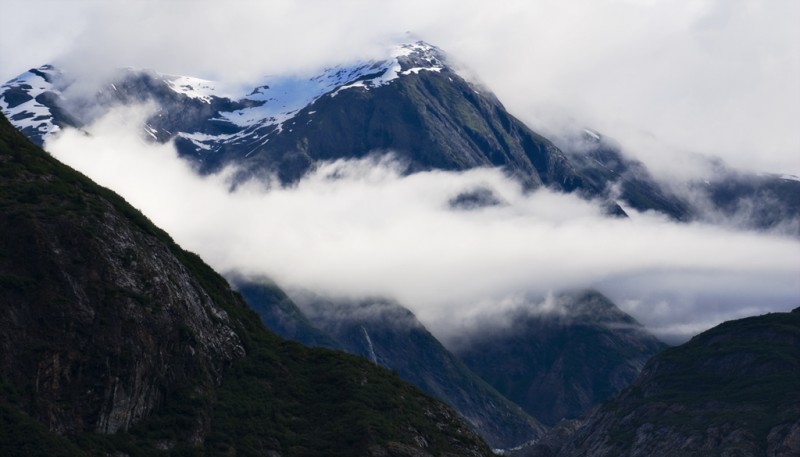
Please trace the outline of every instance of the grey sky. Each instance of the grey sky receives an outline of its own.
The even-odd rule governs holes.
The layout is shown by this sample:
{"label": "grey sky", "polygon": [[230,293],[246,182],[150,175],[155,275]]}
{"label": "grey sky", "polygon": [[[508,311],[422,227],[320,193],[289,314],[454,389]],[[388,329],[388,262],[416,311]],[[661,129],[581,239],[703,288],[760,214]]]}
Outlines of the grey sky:
{"label": "grey sky", "polygon": [[800,175],[800,27],[800,2],[789,0],[702,0],[677,2],[669,0],[507,0],[502,2],[473,0],[333,1],[320,0],[218,1],[120,1],[2,0],[3,9],[14,13],[0,31],[0,80],[6,81],[29,68],[54,61],[73,70],[99,76],[117,66],[151,67],[160,71],[233,81],[255,81],[265,73],[309,71],[327,64],[360,57],[380,56],[385,45],[409,31],[443,48],[494,90],[511,112],[543,132],[555,131],[566,122],[589,126],[620,140],[628,152],[647,161],[658,175],[669,176],[686,174],[686,153],[695,152],[721,156],[736,167]]}

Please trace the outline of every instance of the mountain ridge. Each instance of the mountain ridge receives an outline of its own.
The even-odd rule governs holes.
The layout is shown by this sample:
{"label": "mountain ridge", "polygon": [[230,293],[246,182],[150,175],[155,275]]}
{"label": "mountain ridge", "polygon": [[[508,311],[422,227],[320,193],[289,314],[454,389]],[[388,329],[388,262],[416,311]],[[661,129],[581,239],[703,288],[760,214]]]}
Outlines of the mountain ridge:
{"label": "mountain ridge", "polygon": [[493,448],[508,449],[539,438],[546,429],[536,418],[528,415],[517,405],[509,401],[473,372],[432,335],[411,311],[390,300],[366,299],[353,301],[341,300],[337,301],[307,295],[296,299],[300,308],[314,325],[336,339],[343,350],[366,358],[376,364],[397,372],[400,377],[455,408]]}
{"label": "mountain ridge", "polygon": [[553,426],[563,419],[575,419],[628,386],[635,378],[648,359],[667,347],[629,315],[621,310],[602,294],[592,290],[563,293],[550,298],[540,307],[526,304],[508,312],[507,323],[496,328],[489,326],[465,333],[452,345],[454,352],[469,367],[501,393],[548,426]]}
{"label": "mountain ridge", "polygon": [[789,457],[800,453],[800,392],[797,387],[800,376],[800,308],[786,313],[773,313],[725,322],[696,336],[686,343],[666,350],[651,359],[631,386],[575,424],[565,424],[539,444],[523,449],[515,456],[548,457],[643,455],[662,456],[714,456],[735,455]]}
{"label": "mountain ridge", "polygon": [[[312,77],[276,77],[276,83],[260,85],[248,92],[227,98],[220,92],[218,96],[196,79],[163,75],[153,72],[125,70],[95,96],[80,100],[63,96],[68,77],[58,84],[58,69],[43,67],[8,83],[0,89],[0,108],[12,118],[20,117],[19,125],[36,143],[66,125],[89,123],[93,117],[79,113],[106,111],[116,105],[155,99],[158,111],[142,128],[153,141],[173,141],[182,156],[195,162],[202,172],[211,172],[231,163],[242,168],[241,179],[276,174],[284,184],[294,182],[321,161],[360,157],[379,151],[391,151],[409,165],[407,173],[429,169],[462,170],[477,167],[500,167],[532,189],[543,185],[566,192],[578,192],[585,197],[601,199],[613,214],[625,213],[609,196],[609,183],[587,176],[588,169],[578,169],[552,142],[537,134],[509,113],[491,92],[464,79],[448,65],[444,52],[422,41],[398,46],[388,59],[329,68]],[[676,217],[658,198],[633,199],[635,207],[656,208]],[[40,119],[41,132],[34,130],[32,119]],[[26,104],[14,104],[29,91]],[[82,119],[68,122],[63,113]],[[37,105],[36,111],[25,111],[24,106]],[[52,82],[48,84],[38,73],[46,75]],[[44,100],[39,92],[49,94]]]}

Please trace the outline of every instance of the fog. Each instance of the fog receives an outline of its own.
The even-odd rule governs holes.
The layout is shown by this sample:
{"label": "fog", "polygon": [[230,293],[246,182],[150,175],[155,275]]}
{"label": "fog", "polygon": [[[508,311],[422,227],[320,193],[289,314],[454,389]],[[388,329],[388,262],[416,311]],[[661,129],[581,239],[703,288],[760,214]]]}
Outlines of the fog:
{"label": "fog", "polygon": [[[139,127],[148,114],[148,107],[116,109],[87,129],[89,135],[68,129],[45,146],[57,158],[124,196],[185,248],[200,254],[212,267],[232,277],[270,277],[283,287],[303,289],[335,298],[387,297],[411,309],[434,334],[443,339],[484,315],[506,310],[520,295],[545,297],[560,290],[595,287],[661,336],[676,342],[723,320],[769,311],[789,310],[800,303],[800,241],[790,237],[701,224],[677,224],[655,214],[632,212],[629,219],[606,217],[599,204],[544,190],[528,194],[497,169],[477,169],[458,173],[437,171],[402,176],[402,167],[388,155],[323,164],[292,187],[282,187],[270,181],[250,181],[231,190],[232,168],[208,177],[195,174],[188,162],[179,158],[172,144],[145,143]],[[472,209],[453,208],[449,203],[461,193],[489,189],[500,204]]]}

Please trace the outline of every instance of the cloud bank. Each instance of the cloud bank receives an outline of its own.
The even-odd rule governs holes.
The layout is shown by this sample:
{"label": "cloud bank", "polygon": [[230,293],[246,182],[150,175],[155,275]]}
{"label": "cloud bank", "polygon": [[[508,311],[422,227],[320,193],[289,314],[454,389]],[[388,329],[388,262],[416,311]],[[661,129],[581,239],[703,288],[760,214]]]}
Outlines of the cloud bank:
{"label": "cloud bank", "polygon": [[[410,309],[440,338],[447,339],[451,332],[484,314],[498,312],[520,294],[545,296],[552,291],[589,287],[599,288],[632,314],[666,338],[681,339],[725,319],[772,310],[788,310],[800,304],[800,241],[792,238],[696,224],[675,224],[653,214],[633,214],[630,219],[607,218],[595,203],[544,190],[528,194],[496,169],[479,169],[463,172],[426,172],[403,177],[397,164],[385,156],[324,164],[293,187],[283,188],[252,181],[230,191],[231,169],[212,176],[198,176],[170,144],[158,145],[144,142],[137,127],[146,116],[146,110],[126,108],[114,111],[88,128],[89,136],[69,129],[45,146],[54,156],[121,194],[188,249],[198,253],[218,271],[237,276],[270,276],[281,286],[302,288],[324,295],[352,298],[381,296],[396,300]],[[450,202],[461,194],[488,189],[501,204],[473,209],[453,208]]]}
{"label": "cloud bank", "polygon": [[690,153],[718,155],[737,168],[800,175],[800,27],[800,3],[793,0],[701,0],[681,3],[668,0],[511,0],[500,2],[484,0],[386,0],[379,5],[367,0],[173,1],[124,0],[115,1],[5,0],[4,10],[15,12],[0,31],[0,79],[7,80],[30,68],[51,61],[98,79],[115,67],[132,66],[151,68],[166,72],[251,84],[265,74],[314,71],[320,67],[352,59],[384,56],[384,46],[409,31],[443,48],[496,92],[512,113],[542,132],[557,133],[566,125],[589,126],[620,141],[627,152],[644,160],[658,176],[683,176],[694,171]]}

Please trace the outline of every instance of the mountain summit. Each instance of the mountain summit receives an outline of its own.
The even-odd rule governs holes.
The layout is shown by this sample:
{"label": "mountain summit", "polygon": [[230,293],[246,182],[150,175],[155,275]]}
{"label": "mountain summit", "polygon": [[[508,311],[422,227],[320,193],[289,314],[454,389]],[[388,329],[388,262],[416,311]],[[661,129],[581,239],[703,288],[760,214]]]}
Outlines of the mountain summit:
{"label": "mountain summit", "polygon": [[212,172],[232,163],[242,170],[241,176],[277,176],[282,183],[293,183],[323,161],[360,158],[370,154],[391,152],[406,165],[407,173],[436,169],[457,171],[478,167],[501,167],[529,188],[547,187],[605,201],[611,213],[624,214],[616,199],[639,210],[654,209],[681,220],[687,217],[687,207],[659,187],[646,173],[639,172],[632,186],[625,170],[644,170],[615,150],[606,148],[600,156],[578,161],[511,115],[489,90],[466,80],[448,64],[447,56],[437,47],[420,41],[395,46],[384,60],[355,62],[327,68],[315,75],[286,75],[265,77],[257,86],[238,91],[227,90],[225,84],[184,76],[167,75],[148,70],[120,69],[112,80],[91,95],[71,93],[71,77],[51,66],[33,69],[0,87],[0,108],[20,130],[39,145],[63,127],[83,127],[116,106],[152,101],[157,109],[142,127],[144,135],[157,142],[173,141],[182,156],[196,163],[200,172]]}

